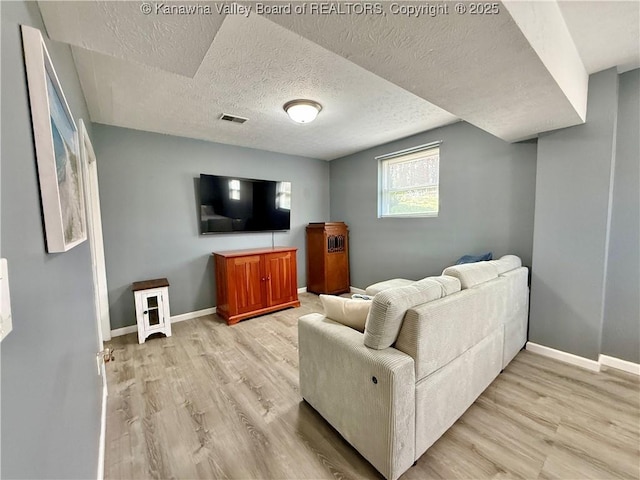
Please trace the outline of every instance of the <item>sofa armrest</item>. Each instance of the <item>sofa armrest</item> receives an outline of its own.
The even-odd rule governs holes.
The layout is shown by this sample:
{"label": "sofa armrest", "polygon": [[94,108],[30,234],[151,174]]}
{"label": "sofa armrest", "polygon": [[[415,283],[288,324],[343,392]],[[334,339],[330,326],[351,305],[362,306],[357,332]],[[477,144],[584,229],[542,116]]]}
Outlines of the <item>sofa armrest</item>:
{"label": "sofa armrest", "polygon": [[415,372],[413,359],[408,355],[393,348],[376,350],[364,346],[362,333],[333,321],[320,314],[310,314],[300,318],[298,324],[299,344],[300,390],[303,397],[318,412],[387,479],[394,480],[413,465],[415,449]]}

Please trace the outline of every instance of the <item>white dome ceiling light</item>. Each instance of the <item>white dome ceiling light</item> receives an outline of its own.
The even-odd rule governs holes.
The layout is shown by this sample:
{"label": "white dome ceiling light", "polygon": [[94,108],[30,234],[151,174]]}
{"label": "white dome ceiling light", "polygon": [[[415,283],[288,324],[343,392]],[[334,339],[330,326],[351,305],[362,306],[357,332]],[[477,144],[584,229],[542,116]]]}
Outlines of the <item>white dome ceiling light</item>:
{"label": "white dome ceiling light", "polygon": [[318,103],[311,100],[297,99],[286,103],[283,107],[284,109],[292,120],[298,123],[310,123],[317,117],[318,113],[322,110],[322,106]]}

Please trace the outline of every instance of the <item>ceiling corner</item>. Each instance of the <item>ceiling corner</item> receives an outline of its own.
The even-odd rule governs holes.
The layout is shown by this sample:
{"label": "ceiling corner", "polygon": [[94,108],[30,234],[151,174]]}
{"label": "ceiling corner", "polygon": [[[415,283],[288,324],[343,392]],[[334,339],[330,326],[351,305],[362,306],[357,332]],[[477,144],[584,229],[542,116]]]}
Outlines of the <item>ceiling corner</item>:
{"label": "ceiling corner", "polygon": [[503,0],[503,4],[519,28],[573,108],[582,121],[586,121],[588,82],[588,75],[577,48],[566,24],[557,0],[539,1]]}

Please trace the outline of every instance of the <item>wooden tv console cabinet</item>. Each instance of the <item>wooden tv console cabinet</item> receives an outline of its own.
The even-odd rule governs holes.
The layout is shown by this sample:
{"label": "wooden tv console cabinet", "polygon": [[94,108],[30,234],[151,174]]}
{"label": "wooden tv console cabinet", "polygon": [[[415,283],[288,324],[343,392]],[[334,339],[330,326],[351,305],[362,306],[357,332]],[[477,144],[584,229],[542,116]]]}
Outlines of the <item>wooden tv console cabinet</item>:
{"label": "wooden tv console cabinet", "polygon": [[214,252],[217,303],[216,312],[230,325],[248,318],[287,308],[300,306],[297,291],[297,283],[296,248],[288,247],[275,247],[264,249],[254,249]]}

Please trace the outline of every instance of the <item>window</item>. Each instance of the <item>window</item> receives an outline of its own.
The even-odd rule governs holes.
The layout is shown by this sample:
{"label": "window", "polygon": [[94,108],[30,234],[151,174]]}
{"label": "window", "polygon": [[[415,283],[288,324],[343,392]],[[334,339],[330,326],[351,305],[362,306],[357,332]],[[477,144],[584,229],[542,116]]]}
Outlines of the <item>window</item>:
{"label": "window", "polygon": [[229,180],[229,198],[233,200],[240,200],[240,182],[239,180],[231,179],[233,180]]}
{"label": "window", "polygon": [[425,145],[402,151],[376,157],[379,161],[379,174],[378,217],[438,217],[439,207],[439,143]]}

